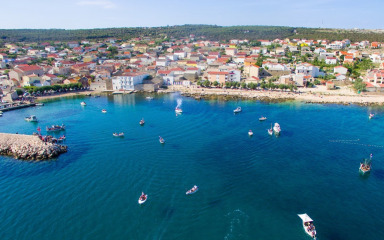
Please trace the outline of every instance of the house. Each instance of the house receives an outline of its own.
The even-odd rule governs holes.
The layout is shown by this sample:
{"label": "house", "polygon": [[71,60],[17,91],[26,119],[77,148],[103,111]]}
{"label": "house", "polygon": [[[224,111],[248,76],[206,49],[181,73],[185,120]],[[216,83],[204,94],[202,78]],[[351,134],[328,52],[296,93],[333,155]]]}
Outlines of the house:
{"label": "house", "polygon": [[315,77],[322,76],[325,74],[321,72],[320,72],[319,68],[311,64],[307,63],[304,63],[296,65],[296,68],[295,73],[298,74],[310,75],[311,77]]}
{"label": "house", "polygon": [[[39,87],[43,86],[42,80],[43,79],[35,74],[30,74],[32,75],[27,75],[22,77],[22,85],[23,87],[30,86],[34,86]],[[45,86],[50,85],[50,82],[47,82]]]}
{"label": "house", "polygon": [[11,79],[13,78],[17,80],[17,81],[21,81],[23,75],[24,76],[30,75],[34,74],[38,76],[42,76],[44,74],[44,70],[40,67],[36,65],[23,65],[19,66],[16,66],[13,70],[9,72],[9,78]]}
{"label": "house", "polygon": [[381,47],[381,43],[377,42],[372,42],[371,44],[371,48],[376,49]]}
{"label": "house", "polygon": [[326,84],[326,88],[329,90],[335,89],[335,84],[331,81],[327,81]]}
{"label": "house", "polygon": [[306,83],[311,80],[311,76],[306,75],[302,74],[287,74],[289,75],[284,75],[279,77],[279,83],[282,84],[287,84],[287,85],[291,84],[295,85],[299,87],[303,87],[306,86]]}
{"label": "house", "polygon": [[46,46],[45,49],[45,51],[50,52],[50,53],[55,52],[55,47],[51,46]]}
{"label": "house", "polygon": [[69,48],[72,48],[79,47],[79,43],[77,42],[68,42],[67,44]]}
{"label": "house", "polygon": [[336,75],[338,73],[344,75],[346,75],[348,71],[348,69],[342,66],[338,66],[334,67],[334,74]]}
{"label": "house", "polygon": [[61,82],[61,78],[57,77],[56,75],[50,74],[46,74],[42,76],[42,80],[43,82],[48,81],[52,84],[51,85],[57,84]]}
{"label": "house", "polygon": [[237,53],[237,49],[235,48],[226,48],[225,51],[226,55],[235,56]]}
{"label": "house", "polygon": [[229,76],[229,72],[215,72],[211,71],[213,72],[208,72],[208,81],[210,81],[212,83],[216,81],[217,82],[224,85],[226,81],[228,81]]}
{"label": "house", "polygon": [[342,74],[338,73],[334,76],[336,76],[336,80],[338,81],[342,81],[346,80],[346,76]]}
{"label": "house", "polygon": [[336,57],[326,57],[325,62],[326,64],[330,64],[333,65],[337,63],[337,61]]}
{"label": "house", "polygon": [[142,84],[144,79],[149,76],[149,74],[141,72],[136,72],[138,73],[124,73],[113,78],[112,77],[112,82],[113,90],[135,90],[135,85]]}
{"label": "house", "polygon": [[272,42],[268,40],[258,40],[261,44],[263,46],[268,46],[272,45]]}
{"label": "house", "polygon": [[90,90],[99,91],[101,91],[112,90],[112,86],[109,90],[107,86],[109,85],[108,83],[109,81],[111,86],[112,84],[112,83],[110,79],[103,78],[99,77],[96,77],[94,81],[90,83]]}

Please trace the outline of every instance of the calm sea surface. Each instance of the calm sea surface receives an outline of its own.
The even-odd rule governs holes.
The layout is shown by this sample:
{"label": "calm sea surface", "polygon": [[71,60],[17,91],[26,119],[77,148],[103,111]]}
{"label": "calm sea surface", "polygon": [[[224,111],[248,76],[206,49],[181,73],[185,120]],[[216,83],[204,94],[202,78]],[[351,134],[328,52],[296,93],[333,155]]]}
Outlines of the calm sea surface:
{"label": "calm sea surface", "polygon": [[[98,240],[113,239],[207,239],[211,240],[280,239],[288,240],[311,239],[304,233],[298,213],[307,213],[315,222],[319,239],[376,239],[384,239],[384,112],[381,108],[329,105],[308,105],[297,103],[270,104],[247,101],[230,102],[195,100],[171,93],[147,101],[144,95],[120,95],[101,97],[68,98],[46,102],[45,106],[6,112],[0,120],[0,132],[30,134],[39,126],[43,129],[48,125],[64,123],[67,127],[66,135],[69,152],[52,161],[42,162],[26,162],[0,156],[0,239],[36,240],[87,239]],[[361,177],[358,171],[359,161],[373,153],[373,170],[369,176]],[[266,129],[274,122],[280,123],[282,130],[281,137],[269,136]],[[182,100],[183,115],[176,116],[174,110],[178,99]],[[148,201],[141,206],[136,202],[142,191],[148,194]],[[38,124],[25,122],[24,117],[34,114],[40,120]],[[201,187],[196,194],[186,196],[185,192],[195,184]],[[125,138],[112,137],[112,132],[125,132]],[[241,105],[244,111],[234,116],[232,110]],[[163,146],[158,142],[159,135],[167,141]],[[368,120],[369,112],[376,113],[376,118]],[[141,118],[146,120],[145,126],[138,125]],[[262,115],[268,118],[265,122],[258,122]],[[250,128],[255,135],[250,138],[247,133]],[[81,101],[87,101],[87,107],[80,106]],[[100,113],[103,108],[108,109],[106,114]]]}

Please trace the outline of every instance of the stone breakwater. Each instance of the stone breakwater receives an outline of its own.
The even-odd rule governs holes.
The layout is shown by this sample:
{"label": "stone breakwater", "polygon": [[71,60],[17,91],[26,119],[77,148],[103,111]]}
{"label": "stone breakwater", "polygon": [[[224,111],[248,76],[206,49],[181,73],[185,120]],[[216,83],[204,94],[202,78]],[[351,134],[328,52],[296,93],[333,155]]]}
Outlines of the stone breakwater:
{"label": "stone breakwater", "polygon": [[56,144],[43,142],[38,136],[17,134],[12,134],[0,133],[0,155],[12,156],[17,159],[30,160],[44,160],[56,157],[62,153],[67,152],[67,146],[60,145]]}

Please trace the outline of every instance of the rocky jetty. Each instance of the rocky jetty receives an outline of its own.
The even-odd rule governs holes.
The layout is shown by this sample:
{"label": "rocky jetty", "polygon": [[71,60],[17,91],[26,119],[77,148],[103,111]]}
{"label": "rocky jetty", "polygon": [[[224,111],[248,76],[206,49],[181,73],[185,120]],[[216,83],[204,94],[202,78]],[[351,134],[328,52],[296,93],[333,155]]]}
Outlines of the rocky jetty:
{"label": "rocky jetty", "polygon": [[67,152],[67,146],[52,143],[44,142],[38,136],[17,134],[12,134],[0,133],[0,155],[12,156],[17,159],[30,160],[45,160],[57,157],[59,155],[62,153]]}

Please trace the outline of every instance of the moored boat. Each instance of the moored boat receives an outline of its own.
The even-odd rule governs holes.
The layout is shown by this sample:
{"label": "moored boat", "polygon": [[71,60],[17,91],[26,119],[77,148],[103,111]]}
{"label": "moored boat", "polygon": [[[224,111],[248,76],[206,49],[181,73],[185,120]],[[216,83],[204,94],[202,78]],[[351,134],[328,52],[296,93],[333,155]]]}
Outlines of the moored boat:
{"label": "moored boat", "polygon": [[315,227],[313,223],[313,220],[305,213],[303,214],[298,214],[298,215],[302,220],[303,227],[306,233],[314,239],[316,239],[316,231]]}
{"label": "moored boat", "polygon": [[267,128],[268,134],[272,136],[273,134],[273,130],[272,125],[271,123],[271,127],[272,128],[268,129]]}
{"label": "moored boat", "polygon": [[372,119],[374,116],[374,114],[370,113],[369,115],[369,119]]}
{"label": "moored boat", "polygon": [[38,121],[35,115],[32,115],[28,117],[25,117],[25,120],[29,122],[38,122]]}
{"label": "moored boat", "polygon": [[141,119],[139,123],[142,127],[145,123],[144,119]]}
{"label": "moored boat", "polygon": [[259,121],[264,121],[268,118],[262,116],[262,117],[259,118]]}
{"label": "moored boat", "polygon": [[253,136],[253,131],[251,130],[249,130],[248,133],[249,136]]}
{"label": "moored boat", "polygon": [[163,143],[164,145],[165,141],[160,135],[159,137],[159,141],[162,145]]}
{"label": "moored boat", "polygon": [[84,101],[80,103],[82,107],[83,106],[86,106],[87,105]]}
{"label": "moored boat", "polygon": [[241,107],[238,107],[234,110],[233,111],[234,113],[238,113],[242,111]]}
{"label": "moored boat", "polygon": [[143,191],[140,197],[139,196],[138,202],[140,205],[146,202],[148,197],[146,193],[145,195]]}
{"label": "moored boat", "polygon": [[35,106],[44,106],[44,103],[36,103]]}
{"label": "moored boat", "polygon": [[152,100],[154,98],[150,96],[147,96],[146,99],[148,100]]}
{"label": "moored boat", "polygon": [[177,113],[182,113],[183,112],[181,108],[177,107],[175,109],[176,114]]}
{"label": "moored boat", "polygon": [[66,138],[66,136],[64,135],[60,137],[56,140],[59,142],[61,142],[65,140]]}
{"label": "moored boat", "polygon": [[101,112],[103,113],[107,113],[107,110],[106,109],[102,109]]}
{"label": "moored boat", "polygon": [[198,186],[194,185],[191,189],[186,192],[186,195],[188,195],[196,193],[198,190],[199,189]]}
{"label": "moored boat", "polygon": [[65,126],[63,123],[60,127],[60,125],[53,125],[50,127],[47,126],[46,129],[48,131],[61,131],[65,130]]}
{"label": "moored boat", "polygon": [[116,137],[123,137],[124,135],[124,133],[122,132],[118,133],[113,133],[113,136]]}
{"label": "moored boat", "polygon": [[273,128],[273,132],[274,131],[276,135],[279,135],[281,131],[280,125],[277,123],[275,123]]}
{"label": "moored boat", "polygon": [[359,169],[360,173],[364,174],[363,175],[370,172],[371,170],[371,166],[372,154],[370,154],[370,158],[368,159],[364,159],[364,161],[360,163],[360,165]]}

